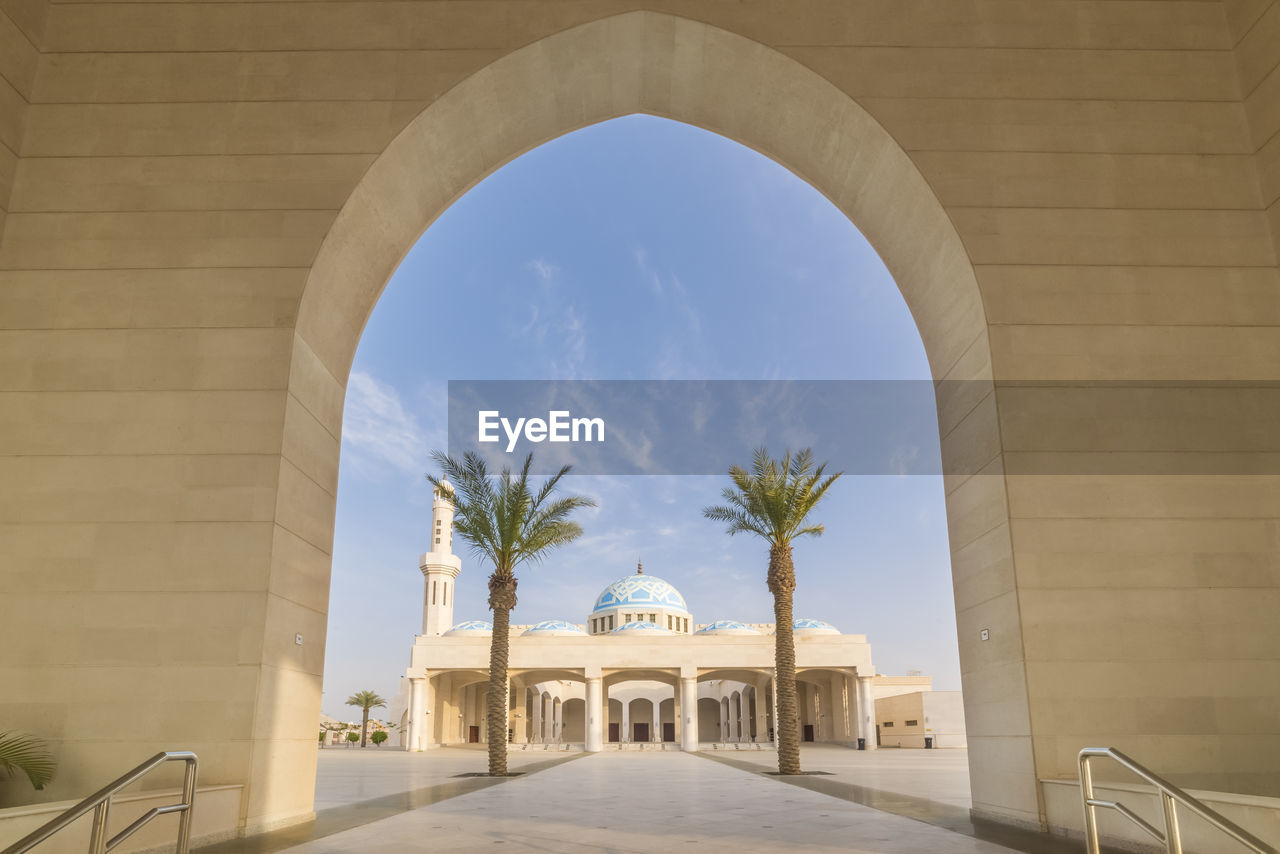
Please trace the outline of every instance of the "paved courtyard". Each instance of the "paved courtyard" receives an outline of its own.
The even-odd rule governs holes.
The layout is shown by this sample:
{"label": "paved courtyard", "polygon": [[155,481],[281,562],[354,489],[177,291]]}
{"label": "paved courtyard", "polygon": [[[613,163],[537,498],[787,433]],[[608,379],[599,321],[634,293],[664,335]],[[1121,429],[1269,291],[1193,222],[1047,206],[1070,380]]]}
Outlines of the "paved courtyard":
{"label": "paved courtyard", "polygon": [[[473,851],[501,843],[504,851],[571,852],[653,852],[679,845],[696,845],[702,851],[762,852],[787,850],[859,852],[863,854],[915,854],[919,852],[997,854],[1013,850],[783,782],[685,753],[605,753],[585,757],[530,775],[287,849],[302,854],[348,852]],[[432,754],[407,754],[409,774],[444,774],[444,766],[471,762],[465,751],[439,751]],[[337,795],[360,762],[376,763],[376,757],[357,757],[351,762],[333,756],[322,760],[321,775],[339,772],[321,786]],[[444,764],[437,772],[414,769],[413,756]],[[395,775],[393,758],[375,777],[387,782]],[[841,773],[851,775],[863,770],[854,762]],[[877,765],[895,762],[887,756]]]}
{"label": "paved courtyard", "polygon": [[[803,745],[801,756],[802,767],[807,771],[823,771],[832,775],[832,780],[885,792],[895,793],[969,810],[971,802],[967,749],[934,750],[904,749],[883,749],[872,751],[857,751],[841,747],[817,745]],[[740,751],[727,750],[707,754],[755,766],[762,770],[776,770],[777,758],[774,752]]]}
{"label": "paved courtyard", "polygon": [[[394,747],[374,748],[331,747],[319,750],[315,796],[316,811],[367,801],[456,781],[458,774],[486,772],[488,754],[483,749],[451,748],[412,753]],[[565,754],[542,751],[509,753],[508,770],[517,771]]]}

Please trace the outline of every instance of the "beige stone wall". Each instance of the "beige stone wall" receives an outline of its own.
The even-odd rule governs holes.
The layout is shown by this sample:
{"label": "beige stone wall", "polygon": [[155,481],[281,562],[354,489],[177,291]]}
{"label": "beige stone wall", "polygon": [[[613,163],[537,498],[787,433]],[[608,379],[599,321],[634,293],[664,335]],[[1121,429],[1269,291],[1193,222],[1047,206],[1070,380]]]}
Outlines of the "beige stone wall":
{"label": "beige stone wall", "polygon": [[9,199],[16,170],[23,128],[37,70],[39,47],[42,40],[47,7],[45,0],[3,0],[0,4],[0,235],[2,237],[9,207]]}
{"label": "beige stone wall", "polygon": [[[866,232],[905,291],[938,378],[1210,381],[1275,379],[1280,356],[1277,3],[1101,0],[837,0],[644,3],[718,27],[714,32],[656,15],[563,32],[640,6],[618,0],[438,2],[59,3],[7,0],[0,7],[0,143],[0,196],[7,215],[0,243],[0,540],[0,721],[52,737],[64,762],[50,799],[80,795],[161,745],[200,751],[205,783],[248,783],[241,821],[254,828],[310,811],[343,387],[362,325],[395,262],[442,207],[506,159],[571,128],[638,108],[698,123],[756,146],[815,183]],[[941,401],[945,456],[983,474],[948,479],[948,508],[976,803],[987,812],[1034,822],[1045,814],[1034,780],[1072,775],[1072,753],[1085,742],[1115,743],[1187,786],[1273,795],[1280,791],[1280,663],[1273,632],[1280,575],[1280,485],[1276,478],[1225,474],[1218,450],[1246,467],[1275,446],[1275,431],[1236,429],[1275,416],[1269,402],[1232,389],[1190,412],[1175,394],[1153,416],[1090,388],[1070,397],[1011,388]],[[1119,445],[1166,475],[1035,474]],[[546,85],[521,92],[521,73]]]}
{"label": "beige stone wall", "polygon": [[1255,153],[1263,206],[1267,209],[1273,235],[1280,246],[1280,46],[1280,4],[1272,0],[1227,0],[1226,8],[1237,61],[1240,88],[1250,129],[1250,145]]}

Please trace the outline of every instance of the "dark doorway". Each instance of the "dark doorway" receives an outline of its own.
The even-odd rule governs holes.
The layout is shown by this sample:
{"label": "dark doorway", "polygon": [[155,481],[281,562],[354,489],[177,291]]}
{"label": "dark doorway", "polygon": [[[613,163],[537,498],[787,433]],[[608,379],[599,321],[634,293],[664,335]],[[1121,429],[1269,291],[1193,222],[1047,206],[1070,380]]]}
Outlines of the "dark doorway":
{"label": "dark doorway", "polygon": [[650,740],[649,723],[636,722],[632,725],[634,730],[633,739],[636,742],[646,742]]}
{"label": "dark doorway", "polygon": [[662,740],[665,742],[675,742],[675,726],[673,722],[664,722],[662,725]]}
{"label": "dark doorway", "polygon": [[803,730],[803,741],[808,742],[814,742],[815,740],[814,725],[808,724],[810,725],[804,725]]}
{"label": "dark doorway", "polygon": [[480,743],[480,730],[479,726],[469,726],[469,737],[468,739],[469,743]]}
{"label": "dark doorway", "polygon": [[620,724],[616,723],[610,723],[608,726],[608,741],[611,743],[616,743],[620,741]]}

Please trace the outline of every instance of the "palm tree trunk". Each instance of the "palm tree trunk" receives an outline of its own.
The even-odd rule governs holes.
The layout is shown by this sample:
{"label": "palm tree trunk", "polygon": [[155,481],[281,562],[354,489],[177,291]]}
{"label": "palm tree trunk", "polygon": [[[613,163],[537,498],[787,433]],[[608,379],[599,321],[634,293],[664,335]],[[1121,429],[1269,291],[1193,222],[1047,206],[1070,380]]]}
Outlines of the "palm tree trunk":
{"label": "palm tree trunk", "polygon": [[507,772],[508,685],[509,639],[509,613],[516,603],[516,579],[508,574],[504,577],[495,572],[489,579],[490,598],[489,603],[493,613],[493,632],[491,642],[488,694],[486,700],[489,775],[505,777]]}
{"label": "palm tree trunk", "polygon": [[773,545],[770,551],[768,586],[773,595],[776,628],[775,639],[775,689],[778,719],[775,723],[777,729],[779,774],[801,774],[799,751],[799,713],[796,688],[795,650],[793,628],[793,595],[796,584],[790,545]]}
{"label": "palm tree trunk", "polygon": [[363,708],[363,715],[360,746],[363,748],[367,746],[367,734],[368,730],[367,726],[369,717],[369,709],[367,706]]}

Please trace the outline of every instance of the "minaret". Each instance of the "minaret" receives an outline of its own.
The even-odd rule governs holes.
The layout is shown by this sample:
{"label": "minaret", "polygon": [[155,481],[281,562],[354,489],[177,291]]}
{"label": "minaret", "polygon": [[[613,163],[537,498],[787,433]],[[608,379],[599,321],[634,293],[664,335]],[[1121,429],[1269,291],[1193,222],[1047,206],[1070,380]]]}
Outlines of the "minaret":
{"label": "minaret", "polygon": [[[454,589],[455,581],[461,570],[461,559],[452,553],[452,526],[454,511],[452,503],[439,487],[433,490],[431,541],[431,550],[420,557],[420,568],[424,576],[424,594],[422,634],[438,636],[449,630],[453,624]],[[441,485],[448,492],[452,491],[447,480],[442,479]]]}

